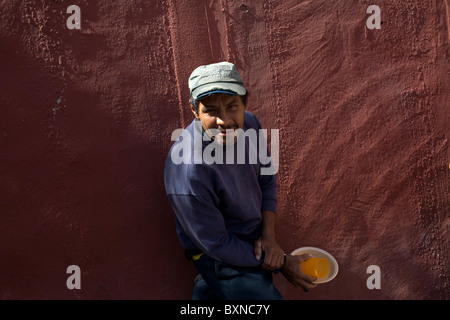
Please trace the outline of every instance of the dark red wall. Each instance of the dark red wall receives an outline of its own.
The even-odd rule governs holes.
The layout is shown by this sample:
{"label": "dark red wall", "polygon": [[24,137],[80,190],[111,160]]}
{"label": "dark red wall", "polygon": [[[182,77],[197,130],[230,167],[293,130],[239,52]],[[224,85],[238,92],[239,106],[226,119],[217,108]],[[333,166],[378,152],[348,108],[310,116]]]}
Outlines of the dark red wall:
{"label": "dark red wall", "polygon": [[[287,299],[449,299],[449,135],[450,93],[449,72],[449,1],[345,1],[245,1],[154,1],[24,1],[0,1],[0,232],[0,299],[189,299],[195,271],[185,259],[175,233],[173,217],[163,186],[163,168],[173,130],[188,125],[193,118],[188,106],[187,76],[198,65],[226,60],[236,63],[251,93],[248,109],[257,115],[266,129],[280,129],[280,152],[278,226],[279,241],[288,253],[299,246],[316,246],[331,252],[341,265],[338,278],[307,293],[294,288],[278,274],[274,281]],[[372,3],[381,8],[382,29],[373,31],[366,28],[367,8]],[[81,29],[68,30],[66,7],[76,4],[81,8]],[[369,290],[366,285],[368,266],[377,264],[381,270],[381,289]],[[68,290],[66,268],[77,264],[81,270],[81,289]]]}

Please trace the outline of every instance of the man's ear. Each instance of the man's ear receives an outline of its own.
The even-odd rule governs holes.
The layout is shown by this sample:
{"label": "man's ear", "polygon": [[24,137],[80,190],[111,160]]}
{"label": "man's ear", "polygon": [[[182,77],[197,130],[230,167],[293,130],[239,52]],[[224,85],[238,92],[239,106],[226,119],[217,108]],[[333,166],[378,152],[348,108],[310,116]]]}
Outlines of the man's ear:
{"label": "man's ear", "polygon": [[244,106],[244,110],[246,109],[247,101],[247,99],[248,93],[244,96],[240,96],[241,101]]}
{"label": "man's ear", "polygon": [[199,116],[192,103],[193,102],[190,102],[190,106],[191,110],[194,114],[196,118],[199,118]]}

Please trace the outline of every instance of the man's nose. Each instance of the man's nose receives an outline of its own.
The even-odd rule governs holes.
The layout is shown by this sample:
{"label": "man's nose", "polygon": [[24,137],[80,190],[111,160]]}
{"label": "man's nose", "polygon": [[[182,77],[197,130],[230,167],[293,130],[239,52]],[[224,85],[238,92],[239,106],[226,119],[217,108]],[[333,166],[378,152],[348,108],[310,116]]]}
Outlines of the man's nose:
{"label": "man's nose", "polygon": [[231,122],[231,118],[227,113],[226,111],[223,111],[217,116],[216,121],[217,125],[222,127],[226,128],[227,125]]}

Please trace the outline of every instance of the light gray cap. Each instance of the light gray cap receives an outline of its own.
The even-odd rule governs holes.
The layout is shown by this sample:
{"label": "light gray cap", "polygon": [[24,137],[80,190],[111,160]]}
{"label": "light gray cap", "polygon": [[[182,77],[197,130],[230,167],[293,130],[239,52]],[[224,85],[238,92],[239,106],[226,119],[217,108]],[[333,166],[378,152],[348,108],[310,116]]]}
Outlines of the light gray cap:
{"label": "light gray cap", "polygon": [[227,62],[220,62],[212,64],[200,66],[193,71],[189,78],[189,88],[191,97],[197,100],[214,93],[226,93],[232,95],[246,95],[246,90],[241,77],[234,64]]}

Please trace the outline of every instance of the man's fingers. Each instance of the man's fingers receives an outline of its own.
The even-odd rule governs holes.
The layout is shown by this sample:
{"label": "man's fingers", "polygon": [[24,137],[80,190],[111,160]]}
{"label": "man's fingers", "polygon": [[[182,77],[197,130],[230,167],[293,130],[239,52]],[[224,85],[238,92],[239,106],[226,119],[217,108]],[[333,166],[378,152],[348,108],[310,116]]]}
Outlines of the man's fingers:
{"label": "man's fingers", "polygon": [[[305,279],[306,282],[310,283],[316,280],[317,280],[317,278],[304,273],[303,274],[303,269],[302,271],[300,267],[300,269],[302,274],[302,278]],[[312,257],[312,255],[310,254],[302,254],[301,256],[300,254],[301,260],[301,262],[305,261]]]}
{"label": "man's fingers", "polygon": [[306,260],[307,260],[313,256],[310,254],[303,254],[298,256],[301,258],[301,262],[302,262]]}
{"label": "man's fingers", "polygon": [[308,289],[311,289],[317,286],[316,284],[313,284],[309,282],[302,279],[301,279],[297,282],[296,286],[301,288],[308,292]]}
{"label": "man's fingers", "polygon": [[277,269],[273,267],[271,263],[272,261],[272,255],[270,251],[265,251],[264,260],[262,265],[263,269],[271,271]]}
{"label": "man's fingers", "polygon": [[275,268],[276,269],[280,268],[282,265],[284,260],[284,256],[280,255],[277,255],[273,262],[273,264]]}
{"label": "man's fingers", "polygon": [[283,255],[277,254],[275,254],[271,251],[269,250],[265,252],[264,261],[262,265],[262,266],[265,270],[269,270],[271,271],[279,269],[283,264],[284,262],[284,253]]}
{"label": "man's fingers", "polygon": [[261,240],[257,240],[255,243],[254,251],[255,255],[255,257],[258,261],[259,260],[261,259],[262,251],[262,245]]}
{"label": "man's fingers", "polygon": [[317,280],[317,278],[306,274],[305,275],[302,271],[303,275],[303,280],[304,278],[306,282],[311,283],[316,280]]}

